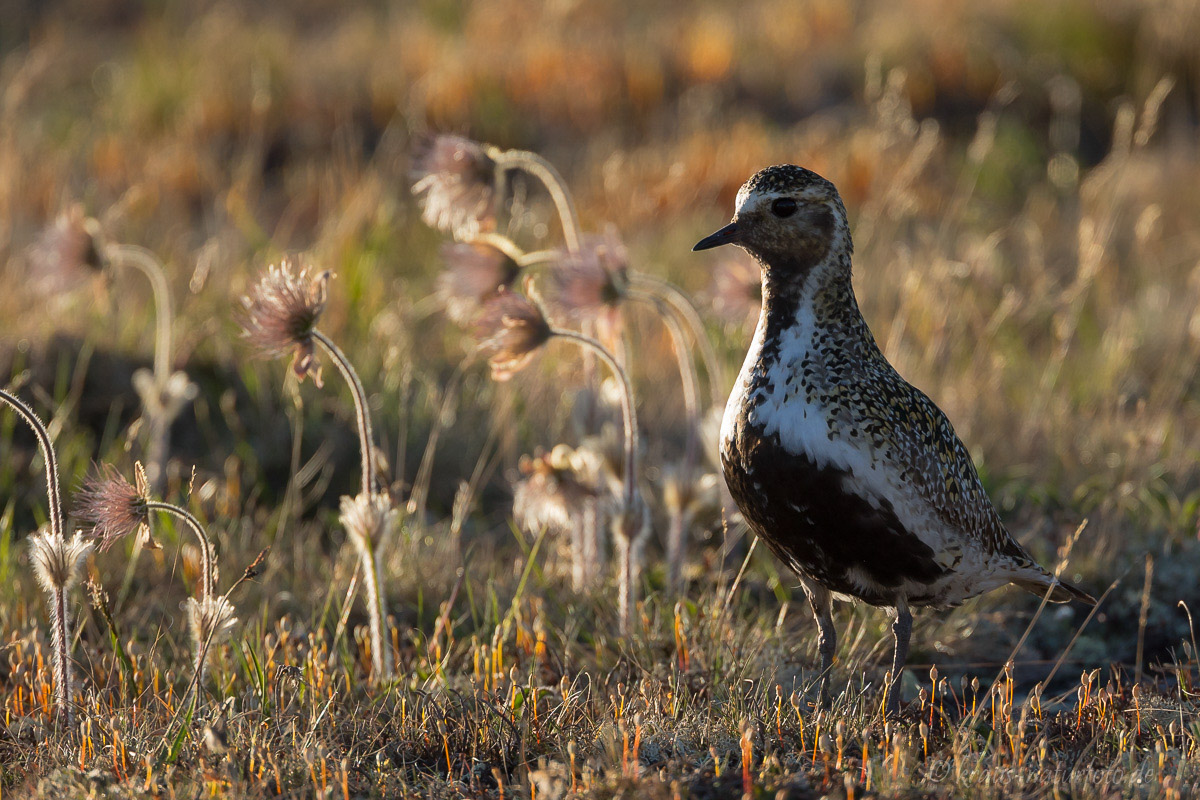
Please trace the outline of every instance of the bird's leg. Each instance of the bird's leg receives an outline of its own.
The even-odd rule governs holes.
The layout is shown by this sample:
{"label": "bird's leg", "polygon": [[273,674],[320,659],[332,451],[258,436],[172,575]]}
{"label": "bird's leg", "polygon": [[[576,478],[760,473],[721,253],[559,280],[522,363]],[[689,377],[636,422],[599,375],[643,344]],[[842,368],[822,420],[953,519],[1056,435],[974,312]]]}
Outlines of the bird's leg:
{"label": "bird's leg", "polygon": [[892,718],[899,715],[900,705],[901,672],[907,659],[912,626],[912,616],[906,601],[902,599],[897,604],[895,617],[892,623],[892,630],[895,641],[895,647],[889,685],[887,689],[887,699],[885,711],[885,717]]}
{"label": "bird's leg", "polygon": [[829,681],[836,649],[837,636],[832,617],[832,597],[827,589],[802,580],[802,585],[808,597],[818,628],[818,650],[821,662],[821,670],[817,703],[818,709],[827,706],[829,701]]}
{"label": "bird's leg", "polygon": [[831,601],[827,598],[823,607],[816,615],[818,627],[818,648],[821,660],[821,673],[818,705],[823,708],[829,704],[829,686],[832,668],[836,647],[837,636],[831,613]]}

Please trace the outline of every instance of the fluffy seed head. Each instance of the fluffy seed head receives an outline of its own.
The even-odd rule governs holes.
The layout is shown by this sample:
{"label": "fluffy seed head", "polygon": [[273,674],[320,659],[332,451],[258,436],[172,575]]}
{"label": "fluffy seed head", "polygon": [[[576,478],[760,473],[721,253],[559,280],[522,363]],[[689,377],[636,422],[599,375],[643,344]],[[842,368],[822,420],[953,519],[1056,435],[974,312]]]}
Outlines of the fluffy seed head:
{"label": "fluffy seed head", "polygon": [[[484,305],[474,325],[479,351],[487,357],[493,379],[504,382],[529,363],[538,350],[553,336],[553,331],[534,295],[528,297],[507,291],[502,291]],[[532,283],[526,282],[527,291],[532,290]]]}
{"label": "fluffy seed head", "polygon": [[192,597],[185,600],[185,608],[188,625],[197,650],[207,642],[210,648],[218,644],[226,638],[238,621],[232,605],[224,596],[211,596],[200,599]]}
{"label": "fluffy seed head", "polygon": [[61,534],[44,530],[30,537],[31,559],[37,579],[46,592],[69,590],[80,578],[83,562],[94,549],[93,543],[85,539],[78,530],[69,540]]}
{"label": "fluffy seed head", "polygon": [[55,223],[44,230],[28,253],[34,270],[33,283],[45,293],[67,290],[80,283],[90,275],[101,272],[105,266],[98,222],[93,218],[86,216],[81,205],[74,204],[56,218]]}
{"label": "fluffy seed head", "polygon": [[514,485],[514,518],[523,529],[535,534],[544,528],[556,531],[565,531],[582,520],[587,501],[598,497],[597,491],[584,482],[575,463],[574,452],[569,446],[559,444],[548,454],[541,453],[521,458],[518,466],[523,477]]}
{"label": "fluffy seed head", "polygon": [[519,274],[519,266],[497,248],[481,244],[467,243],[448,243],[442,247],[442,255],[447,268],[437,277],[436,294],[451,320],[461,325],[467,325],[486,301],[495,296],[501,288],[510,288]]}
{"label": "fluffy seed head", "polygon": [[595,320],[603,330],[612,333],[619,329],[619,307],[626,295],[629,283],[628,272],[629,265],[628,254],[615,229],[610,227],[603,236],[586,237],[578,252],[564,252],[550,275],[554,288],[553,298],[555,306],[571,318]]}
{"label": "fluffy seed head", "polygon": [[74,511],[76,516],[92,525],[92,534],[99,541],[101,549],[106,549],[118,539],[136,532],[143,543],[153,549],[161,547],[151,537],[149,522],[149,486],[144,469],[139,461],[135,466],[135,484],[131,484],[117,469],[110,465],[95,465],[80,490],[75,494]]}
{"label": "fluffy seed head", "polygon": [[438,135],[419,145],[414,157],[412,172],[412,190],[422,209],[422,218],[429,225],[464,239],[472,238],[484,229],[495,227],[495,193],[496,165],[486,146],[466,138],[452,135]]}
{"label": "fluffy seed head", "polygon": [[271,265],[243,301],[245,311],[242,321],[244,336],[263,357],[279,357],[289,352],[293,354],[292,369],[300,380],[311,375],[320,387],[320,368],[316,361],[313,332],[327,301],[327,286],[332,274],[328,271],[315,273],[309,268],[299,268],[292,261],[284,260],[279,266]]}
{"label": "fluffy seed head", "polygon": [[373,551],[374,547],[394,530],[398,522],[399,512],[393,505],[389,497],[383,494],[375,494],[365,495],[361,493],[354,497],[342,496],[340,503],[339,520],[358,549],[366,548]]}

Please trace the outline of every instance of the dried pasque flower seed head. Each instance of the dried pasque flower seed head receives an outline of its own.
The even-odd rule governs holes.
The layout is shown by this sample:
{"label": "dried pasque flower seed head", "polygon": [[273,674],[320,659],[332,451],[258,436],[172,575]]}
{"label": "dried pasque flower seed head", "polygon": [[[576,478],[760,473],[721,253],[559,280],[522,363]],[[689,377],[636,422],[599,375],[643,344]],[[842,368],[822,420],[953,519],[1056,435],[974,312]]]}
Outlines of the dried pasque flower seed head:
{"label": "dried pasque flower seed head", "polygon": [[452,135],[438,135],[418,145],[412,168],[412,190],[422,208],[422,218],[428,225],[462,238],[472,238],[482,230],[494,227],[496,165],[486,146],[466,138]]}
{"label": "dried pasque flower seed head", "polygon": [[[529,297],[503,290],[484,305],[474,324],[479,351],[489,360],[492,377],[499,381],[508,380],[528,363],[536,353],[553,335],[553,331],[535,297]],[[527,282],[527,291],[533,287]]]}
{"label": "dried pasque flower seed head", "polygon": [[131,484],[120,472],[110,465],[95,466],[75,496],[75,516],[92,524],[92,533],[99,541],[101,549],[106,549],[118,539],[137,532],[144,545],[154,549],[161,547],[151,538],[149,522],[149,486],[144,469],[139,461],[135,466],[135,484]]}
{"label": "dried pasque flower seed head", "polygon": [[597,492],[582,479],[574,462],[574,452],[569,446],[559,444],[549,454],[538,453],[533,456],[522,456],[518,466],[523,477],[515,483],[513,512],[517,522],[524,530],[536,533],[544,528],[559,531],[567,529],[582,519],[587,501],[597,497]]}
{"label": "dried pasque flower seed head", "polygon": [[628,290],[628,254],[615,229],[610,227],[604,235],[587,237],[578,252],[564,252],[550,275],[554,287],[553,304],[571,318],[595,320],[606,335],[615,333],[619,328],[619,307]]}
{"label": "dried pasque flower seed head", "polygon": [[315,273],[308,268],[300,268],[286,259],[278,266],[272,264],[243,301],[245,308],[242,324],[245,337],[263,357],[278,357],[291,352],[293,356],[292,369],[300,380],[311,375],[317,385],[321,385],[319,366],[316,361],[313,332],[327,302],[327,286],[332,274],[328,271]]}
{"label": "dried pasque flower seed head", "polygon": [[395,529],[398,522],[399,512],[393,505],[390,498],[384,494],[365,495],[361,493],[355,497],[343,496],[340,502],[339,520],[358,548],[367,547],[372,549]]}
{"label": "dried pasque flower seed head", "polygon": [[518,265],[498,249],[484,244],[466,243],[447,243],[441,250],[446,266],[445,270],[439,274],[436,286],[436,294],[451,320],[461,325],[468,325],[485,301],[493,297],[502,288],[510,288],[520,272]]}
{"label": "dried pasque flower seed head", "polygon": [[56,219],[55,223],[44,230],[28,253],[34,271],[32,282],[39,291],[49,293],[68,290],[105,268],[99,223],[93,218],[86,216],[81,205],[73,204]]}
{"label": "dried pasque flower seed head", "polygon": [[87,540],[77,531],[69,540],[61,534],[47,531],[42,531],[30,537],[31,558],[35,574],[44,591],[49,592],[64,591],[71,588],[80,578],[83,562],[94,549],[93,543]]}

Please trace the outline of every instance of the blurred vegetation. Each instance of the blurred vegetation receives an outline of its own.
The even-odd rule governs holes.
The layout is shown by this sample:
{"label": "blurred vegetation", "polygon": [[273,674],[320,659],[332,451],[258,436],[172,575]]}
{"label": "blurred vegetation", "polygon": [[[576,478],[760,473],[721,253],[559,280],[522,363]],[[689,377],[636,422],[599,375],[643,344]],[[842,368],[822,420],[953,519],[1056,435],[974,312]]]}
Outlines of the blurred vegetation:
{"label": "blurred vegetation", "polygon": [[[213,520],[222,562],[231,575],[273,543],[272,566],[240,603],[247,639],[217,667],[218,681],[242,693],[251,673],[244,654],[280,637],[279,626],[325,627],[353,565],[333,522],[337,497],[356,484],[353,408],[339,386],[323,392],[285,379],[283,365],[252,360],[234,312],[258,272],[287,252],[335,272],[323,328],[343,345],[366,382],[392,473],[408,490],[437,430],[425,514],[410,521],[389,589],[406,664],[423,658],[446,601],[458,621],[450,626],[464,649],[473,637],[533,654],[538,622],[561,638],[564,674],[622,667],[626,691],[679,642],[672,632],[678,613],[701,619],[739,564],[723,570],[722,536],[716,525],[697,541],[691,571],[696,607],[674,614],[652,573],[646,599],[647,640],[622,651],[604,597],[554,598],[564,579],[539,567],[521,601],[530,542],[512,532],[510,478],[520,454],[567,440],[579,365],[567,351],[543,358],[510,386],[494,386],[431,297],[442,237],[424,227],[409,192],[409,153],[428,130],[538,151],[571,183],[586,228],[616,224],[638,267],[709,298],[713,261],[688,252],[692,243],[728,220],[737,187],[759,167],[783,161],[810,167],[838,184],[853,220],[858,298],[886,356],[949,414],[1013,530],[1046,563],[1086,517],[1068,574],[1097,593],[1120,580],[1067,662],[1088,668],[1119,664],[1126,672],[1179,656],[1189,619],[1175,605],[1200,608],[1200,12],[1192,1],[986,0],[762,0],[737,4],[547,0],[285,3],[0,0],[0,372],[52,422],[68,494],[92,461],[141,457],[140,407],[130,379],[152,360],[151,293],[136,275],[67,276],[49,291],[30,254],[42,231],[73,201],[99,220],[107,241],[142,244],[166,264],[177,313],[174,364],[201,388],[191,409],[174,426],[168,494]],[[714,746],[737,754],[739,721],[757,702],[765,716],[777,674],[812,665],[811,625],[777,564],[756,556],[733,611],[746,624],[746,660],[735,668],[720,654],[735,632],[712,633],[711,680],[737,682],[729,668],[768,682],[720,723],[728,730]],[[42,612],[24,565],[23,538],[45,519],[33,440],[9,415],[0,415],[0,628],[26,659]],[[945,670],[993,670],[1014,646],[1037,604],[1009,593],[983,598],[944,618],[925,615],[913,643]],[[155,586],[119,609],[148,672],[185,662],[173,548],[141,562],[136,585]],[[638,346],[633,368],[652,472],[677,450],[683,432],[668,340],[652,318],[632,320]],[[1083,620],[1082,611],[1040,620],[1016,679],[1040,680]],[[533,183],[516,186],[514,225],[532,248],[558,243],[548,202]],[[839,610],[839,622],[867,632],[842,655],[846,666],[880,669],[873,643],[883,624],[869,609]],[[743,788],[676,754],[660,791],[679,775],[696,795],[708,784],[732,797]],[[749,338],[746,326],[709,317],[710,332],[732,373]],[[26,767],[2,772],[5,788],[46,772],[25,744],[0,744]],[[617,728],[604,729],[595,774],[623,761]],[[96,559],[115,595],[126,552]],[[1177,672],[1154,671],[1159,687],[1182,704]],[[764,772],[768,785],[791,786],[795,765]],[[455,655],[460,687],[478,641]],[[793,612],[775,629],[776,598],[793,599]],[[98,626],[84,627],[84,647],[98,648]],[[1145,556],[1155,563],[1142,609]],[[534,779],[506,761],[507,781]]]}

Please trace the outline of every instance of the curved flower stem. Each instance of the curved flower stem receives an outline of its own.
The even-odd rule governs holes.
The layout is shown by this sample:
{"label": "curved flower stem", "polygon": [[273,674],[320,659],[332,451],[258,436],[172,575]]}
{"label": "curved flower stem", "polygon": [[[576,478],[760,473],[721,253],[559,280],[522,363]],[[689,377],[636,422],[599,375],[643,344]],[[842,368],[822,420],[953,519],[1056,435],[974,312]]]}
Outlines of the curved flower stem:
{"label": "curved flower stem", "polygon": [[665,299],[656,293],[637,288],[631,287],[628,295],[634,299],[653,304],[658,311],[671,337],[681,379],[685,412],[688,419],[687,436],[683,460],[685,477],[689,477],[694,464],[698,445],[699,402],[699,379],[695,369],[695,365],[687,351],[687,336],[678,316],[673,313],[669,304]]}
{"label": "curved flower stem", "polygon": [[9,405],[32,429],[37,439],[45,463],[50,527],[51,533],[63,537],[64,524],[57,458],[47,429],[35,412],[19,398],[0,388],[0,399]]}
{"label": "curved flower stem", "polygon": [[618,571],[617,582],[617,614],[622,634],[628,634],[637,599],[637,582],[642,570],[642,557],[650,531],[640,496],[637,492],[637,411],[634,406],[634,393],[625,370],[608,349],[594,338],[559,327],[552,327],[551,336],[569,339],[604,361],[620,385],[620,409],[624,418],[625,434],[625,488],[624,507],[613,528],[616,538]]}
{"label": "curved flower stem", "polygon": [[[151,251],[136,245],[117,244],[108,247],[104,254],[114,263],[135,268],[145,276],[151,287],[155,308],[156,332],[153,360],[153,390],[157,400],[153,401],[143,398],[143,405],[149,422],[148,441],[145,457],[150,481],[155,491],[161,491],[165,475],[165,461],[168,452],[171,421],[163,411],[164,393],[170,377],[173,313],[169,287],[162,264]],[[136,564],[136,555],[129,563]]]}
{"label": "curved flower stem", "polygon": [[638,512],[640,508],[640,499],[637,488],[637,446],[638,438],[636,412],[631,385],[626,372],[613,355],[597,340],[568,329],[552,327],[551,336],[572,341],[597,355],[609,368],[622,388],[621,401],[625,439],[625,457],[624,504],[626,514]]}
{"label": "curved flower stem", "polygon": [[[687,337],[678,317],[671,312],[667,302],[658,294],[631,286],[629,294],[631,298],[651,303],[656,307],[671,336],[681,378],[687,427],[684,453],[681,462],[679,477],[681,489],[691,485],[697,452],[699,429],[699,382],[691,356],[687,351]],[[670,521],[667,535],[666,556],[668,571],[668,585],[673,590],[678,590],[684,557],[687,528],[687,510],[682,503],[670,510]]]}
{"label": "curved flower stem", "polygon": [[112,261],[122,265],[131,266],[142,272],[150,283],[156,310],[156,335],[154,355],[154,375],[156,386],[160,391],[165,386],[170,374],[170,360],[173,314],[169,288],[163,267],[151,251],[136,245],[117,244],[106,248],[105,255]]}
{"label": "curved flower stem", "polygon": [[467,240],[467,244],[477,244],[491,247],[499,251],[511,260],[519,264],[521,260],[525,255],[524,251],[510,238],[501,234],[492,232],[484,232],[476,235]]}
{"label": "curved flower stem", "polygon": [[524,268],[552,263],[559,258],[561,251],[552,249],[544,249],[546,250],[531,251],[524,253],[517,262],[519,267]]}
{"label": "curved flower stem", "polygon": [[521,269],[551,263],[557,261],[562,253],[560,249],[547,249],[532,251],[524,251],[511,239],[501,234],[488,232],[480,234],[470,239],[467,243],[489,246],[499,251],[514,263]]}
{"label": "curved flower stem", "polygon": [[628,634],[636,602],[637,587],[641,569],[641,557],[650,531],[637,488],[637,451],[638,439],[636,413],[631,386],[626,371],[608,349],[594,338],[566,329],[551,327],[551,336],[570,340],[592,353],[607,365],[620,384],[625,442],[624,508],[615,523],[619,573],[618,578],[618,603],[619,625],[622,634]]}
{"label": "curved flower stem", "polygon": [[170,503],[158,501],[148,501],[146,505],[147,509],[161,512],[171,515],[184,522],[193,532],[198,540],[201,552],[202,565],[201,588],[199,599],[203,600],[214,595],[214,577],[213,573],[214,565],[211,542],[201,521],[184,508]]}
{"label": "curved flower stem", "polygon": [[[53,666],[56,701],[64,716],[65,722],[70,725],[72,718],[71,701],[73,672],[69,649],[72,642],[70,615],[67,606],[67,586],[55,585],[47,588],[51,603],[50,612],[52,631]],[[0,389],[0,399],[9,405],[29,426],[35,434],[45,463],[51,540],[61,546],[65,540],[64,525],[57,459],[53,444],[47,429],[35,412],[18,397]]]}
{"label": "curved flower stem", "polygon": [[[326,335],[314,328],[310,334],[323,348],[333,361],[351,389],[355,405],[362,460],[362,495],[367,498],[373,494],[376,472],[372,424],[365,390],[357,373],[344,353]],[[391,677],[391,654],[384,637],[384,622],[386,618],[386,602],[382,589],[382,581],[373,542],[359,548],[360,567],[369,582],[367,600],[371,627],[373,670],[380,681]],[[357,589],[357,571],[348,588],[343,615],[353,602]],[[339,622],[339,630],[345,629]]]}
{"label": "curved flower stem", "polygon": [[578,252],[580,248],[580,225],[573,201],[562,177],[551,163],[536,153],[519,150],[497,150],[490,154],[496,163],[498,170],[520,169],[534,176],[546,187],[558,211],[567,248],[570,252]]}
{"label": "curved flower stem", "polygon": [[666,302],[676,315],[691,331],[703,360],[714,404],[724,403],[726,387],[723,368],[706,333],[704,323],[690,298],[678,287],[666,280],[644,273],[630,271],[629,278],[631,287],[638,287],[658,295]]}
{"label": "curved flower stem", "polygon": [[364,495],[368,496],[372,494],[376,474],[372,424],[367,403],[366,392],[356,372],[343,352],[325,334],[314,328],[310,334],[321,345],[331,358],[351,389],[356,411],[356,418],[360,442],[362,475],[361,490]]}

